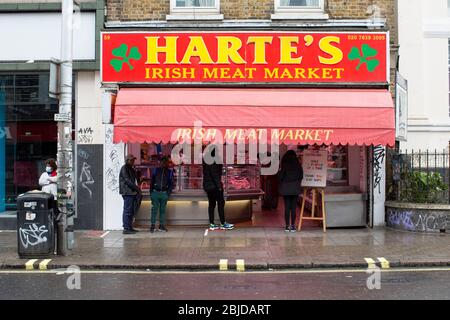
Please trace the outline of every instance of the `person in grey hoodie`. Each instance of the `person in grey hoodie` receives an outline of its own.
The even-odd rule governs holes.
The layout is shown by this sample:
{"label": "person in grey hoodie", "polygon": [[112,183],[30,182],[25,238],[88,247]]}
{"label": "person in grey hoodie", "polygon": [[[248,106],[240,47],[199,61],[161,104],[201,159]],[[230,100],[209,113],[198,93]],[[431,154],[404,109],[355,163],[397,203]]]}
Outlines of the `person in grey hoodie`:
{"label": "person in grey hoodie", "polygon": [[303,178],[303,171],[296,154],[293,150],[289,150],[283,157],[281,163],[281,168],[278,173],[279,187],[279,193],[283,196],[285,208],[285,224],[286,222],[285,231],[288,232],[296,232],[295,226],[296,216],[297,200],[301,191],[301,182]]}

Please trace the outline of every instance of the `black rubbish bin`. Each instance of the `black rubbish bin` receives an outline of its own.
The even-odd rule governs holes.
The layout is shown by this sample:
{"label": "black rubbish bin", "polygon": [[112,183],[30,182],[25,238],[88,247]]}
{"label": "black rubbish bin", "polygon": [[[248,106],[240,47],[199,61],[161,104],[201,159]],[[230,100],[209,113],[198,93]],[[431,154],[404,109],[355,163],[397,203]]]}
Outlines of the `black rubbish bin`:
{"label": "black rubbish bin", "polygon": [[18,248],[18,253],[20,258],[41,257],[46,257],[54,254],[55,244],[55,215],[56,209],[53,195],[45,192],[28,192],[17,197],[17,226]]}

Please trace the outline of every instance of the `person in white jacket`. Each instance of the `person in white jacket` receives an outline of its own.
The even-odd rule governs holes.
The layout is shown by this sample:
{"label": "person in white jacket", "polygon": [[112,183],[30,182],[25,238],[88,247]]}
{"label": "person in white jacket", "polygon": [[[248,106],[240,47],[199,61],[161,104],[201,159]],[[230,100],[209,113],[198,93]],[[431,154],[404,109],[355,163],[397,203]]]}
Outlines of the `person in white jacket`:
{"label": "person in white jacket", "polygon": [[42,188],[42,191],[53,195],[55,200],[57,200],[57,178],[58,180],[57,172],[57,168],[56,161],[53,159],[48,159],[46,162],[46,172],[42,173],[42,174],[39,179],[39,184]]}

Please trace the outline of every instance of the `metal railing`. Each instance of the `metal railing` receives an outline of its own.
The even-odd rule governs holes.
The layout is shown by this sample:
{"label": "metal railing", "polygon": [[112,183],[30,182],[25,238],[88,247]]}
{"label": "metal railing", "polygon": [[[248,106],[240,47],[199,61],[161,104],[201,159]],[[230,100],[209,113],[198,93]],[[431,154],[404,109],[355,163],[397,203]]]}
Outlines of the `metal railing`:
{"label": "metal railing", "polygon": [[391,149],[388,149],[387,154],[386,170],[387,174],[386,180],[387,200],[406,202],[425,203],[446,204],[450,204],[450,159],[448,151],[444,150],[440,152],[436,150],[432,151],[407,151],[398,153]]}

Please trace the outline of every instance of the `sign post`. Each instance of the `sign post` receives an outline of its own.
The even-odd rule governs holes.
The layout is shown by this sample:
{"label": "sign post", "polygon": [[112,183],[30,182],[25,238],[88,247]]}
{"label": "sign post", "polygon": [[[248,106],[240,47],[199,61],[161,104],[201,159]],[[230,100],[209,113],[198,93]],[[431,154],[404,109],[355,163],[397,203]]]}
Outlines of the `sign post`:
{"label": "sign post", "polygon": [[[303,154],[303,160],[302,165],[304,173],[304,177],[302,181],[302,187],[304,188],[300,215],[300,219],[298,227],[298,231],[301,231],[303,220],[309,220],[322,221],[323,227],[323,231],[326,232],[326,220],[325,197],[324,187],[326,187],[327,173],[327,167],[328,153],[327,151],[313,150],[305,150]],[[311,217],[305,217],[304,214],[306,199],[309,192],[310,191],[312,195],[311,210]],[[321,216],[315,216],[315,212],[316,208],[321,211]]]}
{"label": "sign post", "polygon": [[[74,245],[74,215],[72,194],[73,186],[73,169],[72,116],[72,78],[73,28],[73,18],[74,0],[62,0],[61,55],[59,66],[60,75],[58,80],[59,88],[58,96],[59,100],[59,114],[55,114],[55,120],[58,124],[58,146],[57,150],[58,174],[58,189],[62,191],[58,196],[58,207],[59,211],[58,224],[58,254],[64,256],[69,254]],[[55,92],[52,93],[56,96]]]}

